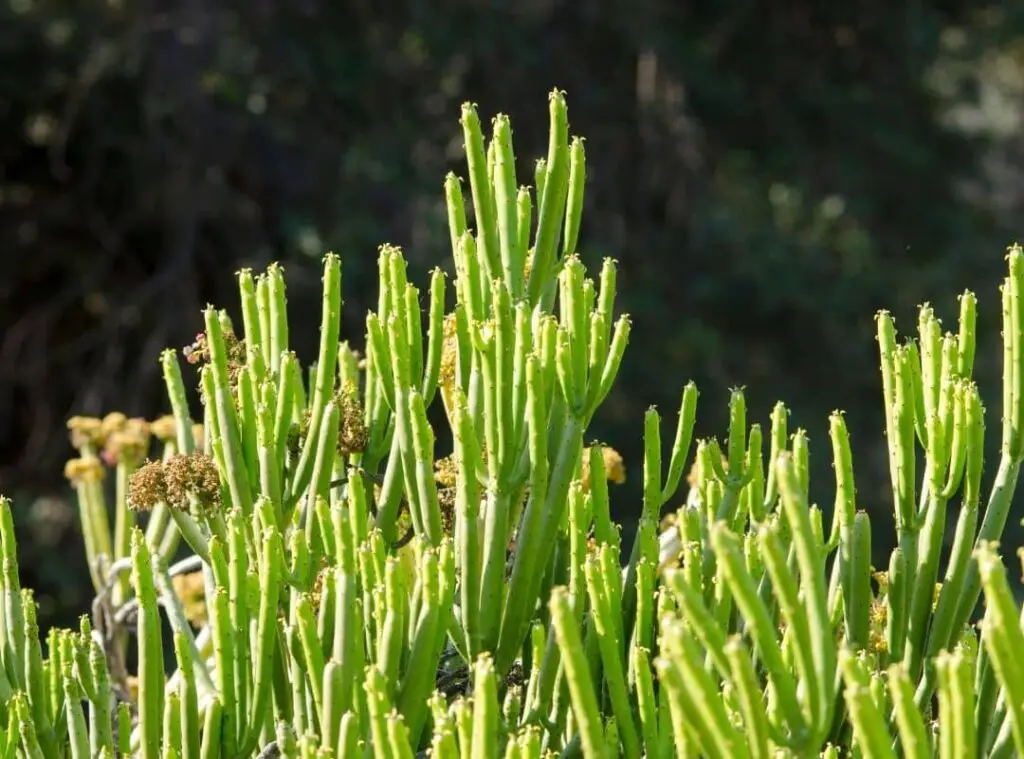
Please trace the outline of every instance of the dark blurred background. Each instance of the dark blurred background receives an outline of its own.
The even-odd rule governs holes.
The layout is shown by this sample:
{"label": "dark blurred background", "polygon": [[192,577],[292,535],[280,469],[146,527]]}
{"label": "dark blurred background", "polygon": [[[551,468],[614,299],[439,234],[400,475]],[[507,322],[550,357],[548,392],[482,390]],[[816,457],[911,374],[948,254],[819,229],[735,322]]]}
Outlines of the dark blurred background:
{"label": "dark blurred background", "polygon": [[[464,174],[458,114],[463,100],[478,102],[485,123],[499,110],[511,115],[523,184],[531,181],[533,160],[546,151],[547,92],[557,86],[567,91],[572,131],[587,138],[588,180],[581,250],[594,271],[606,255],[621,261],[619,305],[634,318],[633,336],[617,387],[591,430],[624,453],[629,480],[614,493],[621,517],[637,513],[643,411],[656,403],[671,436],[681,387],[691,378],[700,385],[700,434],[724,431],[728,388],[746,386],[753,420],[765,423],[776,399],[791,404],[791,428],[806,427],[811,436],[817,498],[828,508],[832,498],[827,414],[843,407],[853,436],[861,507],[873,513],[877,551],[888,551],[891,529],[874,328],[875,310],[889,307],[905,331],[914,325],[917,304],[930,299],[952,328],[963,288],[979,292],[981,339],[977,369],[992,433],[999,425],[999,286],[1006,246],[1019,237],[1024,193],[1024,5],[1016,3],[793,0],[789,2],[572,2],[540,0],[462,2],[213,0],[0,0],[0,490],[15,499],[24,583],[39,589],[42,625],[73,622],[90,597],[75,511],[60,469],[70,453],[63,424],[70,414],[160,415],[166,408],[156,359],[161,348],[191,343],[206,302],[236,308],[234,271],[280,259],[286,266],[296,348],[308,360],[317,341],[320,256],[330,248],[344,257],[345,335],[360,344],[364,310],[375,302],[377,245],[401,244],[420,283],[433,265],[451,270],[441,184],[448,169]],[[1021,538],[1015,516],[1010,525],[1012,545]]]}

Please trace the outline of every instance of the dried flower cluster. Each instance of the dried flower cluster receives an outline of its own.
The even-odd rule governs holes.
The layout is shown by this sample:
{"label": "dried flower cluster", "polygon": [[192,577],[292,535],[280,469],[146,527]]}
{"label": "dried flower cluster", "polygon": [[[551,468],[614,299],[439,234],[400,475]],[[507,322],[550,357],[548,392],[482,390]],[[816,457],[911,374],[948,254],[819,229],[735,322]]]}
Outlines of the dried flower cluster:
{"label": "dried flower cluster", "polygon": [[175,454],[163,461],[148,461],[132,474],[128,498],[128,506],[135,511],[149,511],[161,502],[175,509],[192,510],[196,516],[207,514],[217,509],[221,503],[220,479],[216,465],[211,456],[199,452],[190,454]]}

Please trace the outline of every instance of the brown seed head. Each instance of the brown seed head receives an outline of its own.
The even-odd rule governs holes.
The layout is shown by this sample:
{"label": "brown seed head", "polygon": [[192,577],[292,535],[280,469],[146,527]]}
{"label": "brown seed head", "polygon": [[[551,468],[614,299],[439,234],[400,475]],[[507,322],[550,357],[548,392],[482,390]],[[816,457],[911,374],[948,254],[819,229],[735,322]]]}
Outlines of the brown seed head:
{"label": "brown seed head", "polygon": [[458,347],[457,328],[455,314],[450,313],[445,316],[443,330],[442,353],[439,377],[439,384],[444,388],[454,387],[457,373]]}
{"label": "brown seed head", "polygon": [[456,499],[457,469],[454,456],[448,456],[437,460],[435,464],[434,476],[438,487],[438,498],[442,519],[442,528],[446,534],[453,534],[454,526]]}
{"label": "brown seed head", "polygon": [[132,511],[149,511],[159,503],[168,503],[167,484],[163,464],[158,461],[148,461],[131,475],[129,482],[129,489],[127,504]]}
{"label": "brown seed head", "polygon": [[220,480],[216,465],[211,457],[203,453],[195,452],[191,454],[177,454],[169,458],[164,465],[164,474],[167,488],[168,504],[178,509],[186,509],[193,505],[198,512],[194,516],[203,516],[220,507],[221,503]]}
{"label": "brown seed head", "polygon": [[361,452],[365,449],[368,438],[368,430],[364,423],[364,409],[355,383],[348,381],[341,390],[336,399],[339,409],[339,433],[337,445],[338,455],[343,456]]}
{"label": "brown seed head", "polygon": [[886,634],[887,620],[887,604],[884,598],[872,600],[869,611],[869,638],[868,649],[879,654],[888,651]]}
{"label": "brown seed head", "polygon": [[331,569],[325,556],[321,559],[319,568],[314,578],[313,584],[309,594],[310,603],[313,609],[314,613],[318,613],[322,602],[324,586],[327,574]]}

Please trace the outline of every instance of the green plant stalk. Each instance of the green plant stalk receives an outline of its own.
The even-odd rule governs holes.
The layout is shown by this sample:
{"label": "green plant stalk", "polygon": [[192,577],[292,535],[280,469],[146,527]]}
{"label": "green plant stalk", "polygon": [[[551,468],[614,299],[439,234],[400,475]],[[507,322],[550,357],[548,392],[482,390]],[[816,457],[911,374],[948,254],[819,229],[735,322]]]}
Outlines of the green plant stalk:
{"label": "green plant stalk", "polygon": [[871,525],[868,513],[861,511],[854,515],[848,548],[847,580],[844,589],[844,615],[846,620],[848,644],[855,650],[863,650],[870,646],[870,616],[874,595],[871,588]]}
{"label": "green plant stalk", "polygon": [[[286,352],[281,355],[277,375],[276,406],[273,410],[274,416],[273,438],[277,443],[276,451],[277,455],[276,469],[284,491],[286,464],[288,456],[288,434],[293,421],[294,410],[298,404],[299,386],[301,382],[297,359],[293,353]],[[285,511],[282,503],[281,511]]]}
{"label": "green plant stalk", "polygon": [[[329,494],[329,487],[337,454],[336,450],[339,433],[339,407],[332,401],[328,401],[324,408],[322,420],[316,426],[319,436],[310,479],[304,501],[303,513],[306,544],[315,562],[323,555],[325,549],[323,532],[330,525],[321,525],[316,512],[317,499],[326,499]],[[311,432],[314,427],[311,421]]]}
{"label": "green plant stalk", "polygon": [[938,692],[940,716],[941,754],[942,759],[974,759],[977,755],[977,728],[974,718],[974,695],[968,663],[962,652],[951,653],[943,652],[938,655],[935,666],[938,674]]}
{"label": "green plant stalk", "polygon": [[475,218],[477,222],[477,244],[479,248],[484,273],[488,282],[498,278],[501,267],[498,230],[498,215],[495,211],[492,184],[487,175],[487,162],[482,131],[476,108],[469,103],[462,106],[461,121],[466,151],[466,158]]}
{"label": "green plant stalk", "polygon": [[235,399],[230,388],[227,349],[220,316],[216,310],[208,308],[204,313],[210,356],[210,372],[213,388],[213,400],[217,424],[214,439],[222,445],[224,466],[221,471],[227,483],[232,502],[248,516],[252,510],[252,497]]}
{"label": "green plant stalk", "polygon": [[[25,669],[28,694],[35,734],[43,751],[49,756],[57,749],[57,740],[54,722],[56,715],[52,713],[39,635],[34,595],[29,589],[22,589],[22,607],[24,611]],[[53,662],[59,667],[59,662]]]}
{"label": "green plant stalk", "polygon": [[582,423],[578,418],[570,417],[565,421],[547,482],[546,492],[531,491],[521,525],[509,587],[502,618],[502,625],[495,657],[496,670],[503,675],[507,673],[525,638],[531,620],[528,612],[537,598],[542,578],[540,570],[548,565],[555,546],[555,539],[567,501],[568,488],[579,459],[582,446]]}
{"label": "green plant stalk", "polygon": [[408,394],[409,418],[411,426],[411,439],[414,465],[413,476],[416,486],[415,501],[419,506],[421,522],[425,530],[424,536],[430,544],[436,547],[440,545],[444,536],[436,483],[433,470],[434,454],[434,435],[427,418],[426,409],[423,397],[416,390]]}
{"label": "green plant stalk", "polygon": [[538,219],[535,237],[533,261],[527,283],[527,297],[531,306],[537,306],[548,287],[555,267],[558,242],[566,210],[566,202],[569,190],[570,158],[567,109],[564,94],[556,90],[549,95],[550,124],[548,153],[544,170],[543,189],[538,183]]}
{"label": "green plant stalk", "polygon": [[682,571],[677,569],[666,571],[664,578],[665,587],[671,589],[680,606],[684,610],[688,628],[697,638],[707,652],[710,661],[723,679],[731,676],[731,667],[725,654],[727,642],[727,636],[705,604],[701,593],[687,582]]}
{"label": "green plant stalk", "polygon": [[206,696],[215,692],[216,688],[201,655],[201,650],[175,590],[168,570],[160,558],[155,556],[152,560],[154,569],[155,581],[159,599],[165,610],[174,636],[183,635],[190,650],[193,666],[196,686],[201,694]]}
{"label": "green plant stalk", "polygon": [[764,700],[758,678],[749,652],[738,637],[732,635],[725,645],[725,655],[729,663],[731,680],[737,692],[739,710],[742,716],[747,745],[751,759],[769,759],[769,731]]}
{"label": "green plant stalk", "polygon": [[[258,276],[255,281],[255,294],[258,324],[261,336],[260,349],[262,354],[261,358],[266,372],[275,375],[277,371],[277,365],[274,360],[271,330],[271,300],[269,279],[270,275],[268,267],[268,271]],[[278,360],[281,352],[277,352]],[[248,326],[245,330],[248,334]]]}
{"label": "green plant stalk", "polygon": [[[696,386],[691,383],[683,388],[676,431],[670,456],[669,468],[665,483],[661,482],[662,459],[661,454],[660,417],[655,409],[648,409],[645,415],[644,434],[644,473],[643,506],[640,520],[658,521],[662,506],[672,498],[678,488],[692,442],[698,395]],[[637,564],[640,559],[640,544],[638,531],[631,550],[630,558],[623,581],[623,622],[627,629],[632,627],[635,619],[637,602],[636,587]],[[603,277],[602,296],[606,288],[612,290],[615,286]],[[604,530],[611,531],[606,525]],[[602,304],[602,308],[611,306]]]}
{"label": "green plant stalk", "polygon": [[479,353],[484,377],[485,437],[487,449],[488,486],[483,508],[482,574],[480,584],[479,616],[482,642],[485,650],[493,650],[497,644],[502,623],[501,608],[504,596],[506,553],[508,541],[511,496],[501,472],[504,461],[500,431],[510,424],[510,411],[504,402],[508,395],[508,390],[502,386],[502,378],[497,366],[500,336],[506,326],[502,323],[499,304],[504,291],[495,287],[494,312],[494,336],[486,340],[482,334],[475,340]]}
{"label": "green plant stalk", "polygon": [[778,705],[788,729],[789,739],[800,746],[809,739],[809,727],[798,702],[795,682],[784,661],[781,646],[775,635],[774,624],[766,606],[758,595],[752,579],[746,569],[739,540],[720,522],[711,529],[710,538],[716,555],[721,576],[729,586],[736,603],[746,622],[749,633],[755,641],[759,657],[773,686]]}
{"label": "green plant stalk", "polygon": [[256,285],[251,269],[245,268],[237,273],[242,315],[246,354],[246,364],[254,373],[253,379],[259,382],[263,380],[266,372],[264,342],[269,336],[264,331],[258,304]]}
{"label": "green plant stalk", "polygon": [[283,371],[281,364],[284,352],[289,349],[289,331],[287,317],[287,300],[283,269],[279,264],[271,264],[266,273],[268,298],[269,326],[267,332],[269,339],[270,369],[281,377]]}
{"label": "green plant stalk", "polygon": [[818,680],[815,660],[813,652],[815,634],[820,636],[821,630],[811,631],[811,623],[805,607],[800,604],[798,581],[787,564],[777,526],[773,529],[767,526],[762,528],[758,536],[758,543],[765,566],[771,579],[783,618],[786,624],[787,635],[792,636],[795,650],[795,674],[799,673],[804,696],[803,711],[809,720],[815,719],[815,711],[824,697]]}
{"label": "green plant stalk", "polygon": [[[971,552],[977,527],[984,444],[984,412],[975,387],[964,390],[964,414],[963,425],[966,429],[962,445],[966,450],[963,497],[953,545],[933,622],[929,631],[925,659],[930,662],[937,653],[952,643],[956,630],[953,626],[956,622],[957,605],[960,601],[971,563]],[[917,703],[922,706],[931,696],[935,686],[934,674],[931,667],[927,667],[916,694]]]}
{"label": "green plant stalk", "polygon": [[[979,510],[976,503],[972,506],[964,504],[961,510],[947,568],[947,574],[943,583],[929,636],[925,657],[925,662],[932,662],[942,649],[940,641],[951,641],[954,621],[954,604],[959,600],[971,558],[973,543],[972,539],[976,529],[979,515]],[[920,709],[930,699],[936,684],[933,667],[927,666],[915,695],[915,699]]]}
{"label": "green plant stalk", "polygon": [[659,746],[658,705],[648,649],[636,646],[631,649],[630,669],[634,674],[634,688],[644,752],[646,756],[659,756]]}
{"label": "green plant stalk", "polygon": [[671,661],[660,656],[654,662],[664,700],[663,719],[666,726],[670,726],[663,741],[662,756],[671,756],[674,748],[675,756],[681,759],[695,759],[705,755],[719,759],[725,759],[725,755],[716,750],[718,746],[711,742],[707,748],[700,743],[697,729],[694,722],[688,718],[688,710],[691,714],[694,708],[692,696],[688,690],[681,674]]}
{"label": "green plant stalk", "polygon": [[243,737],[242,732],[245,728],[251,689],[251,651],[249,643],[250,619],[248,581],[250,569],[246,546],[246,524],[239,509],[233,509],[228,518],[228,595],[230,623],[236,633],[238,645],[233,658],[235,693],[235,701],[232,707],[235,715],[236,745],[241,745]]}
{"label": "green plant stalk", "polygon": [[606,755],[599,708],[592,679],[583,654],[583,647],[568,594],[565,588],[558,587],[553,589],[549,601],[551,620],[561,653],[561,660],[566,672],[566,679],[570,693],[584,752],[588,759],[600,759]]}
{"label": "green plant stalk", "polygon": [[260,396],[260,385],[256,377],[256,373],[251,366],[245,366],[241,372],[238,389],[243,450],[243,458],[249,478],[249,490],[254,493],[260,491],[260,481],[259,438],[257,430]]}
{"label": "green plant stalk", "polygon": [[976,563],[985,592],[986,604],[986,613],[982,621],[982,639],[999,682],[1005,692],[1014,743],[1018,752],[1024,752],[1024,667],[1019,660],[1018,652],[1024,649],[1024,635],[1018,623],[1016,609],[1006,578],[1005,569],[994,553],[990,544],[985,544],[976,552]]}
{"label": "green plant stalk", "polygon": [[[225,586],[218,583],[211,600],[208,596],[213,635],[218,691],[223,709],[223,723],[221,727],[221,739],[224,751],[230,755],[234,753],[237,743],[239,712],[238,707],[238,692],[241,686],[236,679],[235,657],[240,655],[239,647],[248,641],[239,641],[239,632],[232,627],[230,612],[230,602],[228,592]],[[211,552],[215,551],[216,543],[211,546]]]}
{"label": "green plant stalk", "polygon": [[923,549],[918,556],[918,563],[915,573],[915,583],[911,598],[907,645],[905,654],[911,676],[917,678],[920,674],[924,660],[923,653],[934,595],[938,565],[945,525],[946,500],[940,494],[930,491],[926,515],[922,532],[920,545]]}
{"label": "green plant stalk", "polygon": [[680,621],[666,619],[662,621],[663,658],[671,661],[686,683],[692,694],[687,710],[690,720],[701,737],[701,745],[707,753],[714,756],[745,758],[749,756],[746,742],[734,724],[730,722],[723,703],[718,696],[718,685],[703,666],[699,648]]}
{"label": "green plant stalk", "polygon": [[11,708],[17,713],[18,725],[18,732],[23,752],[30,759],[42,759],[46,757],[38,741],[32,719],[30,708],[26,701],[25,695],[20,693],[16,695]]}
{"label": "green plant stalk", "polygon": [[850,716],[862,755],[867,759],[896,759],[896,755],[889,745],[884,720],[871,697],[870,690],[863,686],[852,686],[847,688],[844,694],[845,701],[848,705]]}
{"label": "green plant stalk", "polygon": [[9,684],[16,690],[22,690],[26,687],[27,679],[25,669],[25,621],[20,584],[18,574],[17,547],[10,501],[0,496],[0,560],[2,560],[2,575],[3,581],[0,586],[3,592],[3,616],[4,628],[3,662]]}
{"label": "green plant stalk", "polygon": [[445,176],[444,193],[452,254],[457,256],[459,251],[459,241],[467,230],[464,200],[461,187],[461,181],[452,171]]}
{"label": "green plant stalk", "polygon": [[[134,462],[118,461],[115,471],[115,496],[114,503],[115,525],[111,561],[115,561],[130,555],[130,532],[134,528],[136,521],[134,513],[130,511],[127,504],[128,486],[131,475],[136,467]],[[120,576],[114,590],[113,599],[114,603],[117,607],[126,600],[130,587],[129,578],[125,576]]]}
{"label": "green plant stalk", "polygon": [[290,511],[303,495],[313,476],[315,463],[319,453],[320,427],[325,418],[325,411],[333,391],[335,381],[341,317],[341,261],[334,253],[324,257],[322,312],[320,338],[312,400],[309,409],[309,430],[303,446],[288,490],[289,494],[286,511]]}
{"label": "green plant stalk", "polygon": [[151,555],[142,533],[136,529],[132,534],[133,583],[140,610],[138,622],[139,658],[139,727],[141,742],[141,756],[145,759],[159,759],[160,755],[165,677],[164,678],[161,633]]}
{"label": "green plant stalk", "polygon": [[180,674],[177,690],[170,693],[176,692],[179,701],[178,724],[169,727],[180,735],[180,754],[183,759],[199,759],[200,737],[199,710],[196,682],[193,673],[193,665],[196,661],[185,634],[179,632],[174,635],[174,648]]}
{"label": "green plant stalk", "polygon": [[[477,656],[482,649],[482,631],[480,623],[480,588],[479,515],[480,491],[477,473],[480,463],[480,450],[464,396],[460,392],[455,411],[453,433],[457,471],[455,540],[457,563],[460,579],[460,618],[465,637],[465,650],[470,657]],[[536,439],[545,435],[536,435],[531,438],[531,445],[543,444]],[[529,406],[529,414],[539,413],[535,406]],[[530,429],[533,433],[537,428],[531,424]]]}
{"label": "green plant stalk", "polygon": [[225,721],[224,711],[220,700],[216,698],[210,702],[206,712],[200,748],[200,759],[218,759],[223,753],[227,753],[222,750],[222,731]]}
{"label": "green plant stalk", "polygon": [[161,353],[160,359],[164,380],[176,427],[176,437],[175,441],[178,452],[185,454],[193,453],[195,446],[191,417],[189,412],[186,391],[182,377],[176,351],[168,349]]}
{"label": "green plant stalk", "polygon": [[446,542],[438,552],[429,550],[424,553],[418,573],[423,602],[412,636],[412,643],[409,653],[409,666],[402,678],[398,689],[397,708],[404,718],[410,735],[415,744],[419,744],[421,734],[427,719],[427,700],[433,686],[440,646],[444,640],[441,621],[450,604],[449,590],[454,590],[454,582],[441,581],[445,575],[454,575],[454,559],[450,543]]}
{"label": "green plant stalk", "polygon": [[181,717],[179,696],[176,690],[171,690],[166,695],[163,719],[163,730],[164,742],[162,751],[164,756],[180,757],[182,752],[181,735],[178,730]]}
{"label": "green plant stalk", "polygon": [[337,569],[335,583],[338,590],[338,599],[335,609],[335,619],[332,657],[339,662],[339,674],[343,688],[339,695],[339,704],[342,711],[350,711],[355,707],[354,692],[357,682],[356,659],[362,657],[363,644],[359,637],[361,630],[357,623],[357,579],[351,570]]}
{"label": "green plant stalk", "polygon": [[[113,741],[111,699],[109,698],[110,686],[105,653],[96,640],[83,636],[83,646],[89,644],[88,662],[78,664],[80,682],[91,682],[94,697],[90,697],[89,721],[90,743],[90,751],[93,756],[104,750],[113,751]],[[81,675],[84,670],[90,673],[86,678]]]}
{"label": "green plant stalk", "polygon": [[914,701],[913,686],[905,667],[901,664],[894,664],[888,670],[888,683],[897,724],[901,751],[906,759],[930,759],[932,754],[925,724],[920,711]]}
{"label": "green plant stalk", "polygon": [[836,653],[831,641],[824,575],[824,562],[812,529],[806,498],[806,489],[798,486],[797,471],[793,464],[795,459],[783,456],[774,464],[780,468],[779,483],[783,510],[793,534],[793,543],[799,568],[808,622],[817,633],[811,640],[818,700],[812,707],[816,736],[823,736],[829,729],[835,698]]}
{"label": "green plant stalk", "polygon": [[472,720],[472,731],[470,755],[472,759],[485,759],[498,755],[499,711],[496,675],[492,659],[485,653],[475,662],[473,673],[474,690]]}
{"label": "green plant stalk", "polygon": [[246,722],[245,730],[240,742],[240,753],[244,755],[252,751],[264,723],[265,715],[271,700],[272,671],[275,659],[278,603],[282,570],[283,549],[280,535],[274,527],[268,526],[263,534],[262,547],[262,571],[260,575],[261,590],[256,631],[255,671],[252,680],[254,688],[251,711]]}
{"label": "green plant stalk", "polygon": [[386,563],[385,576],[386,609],[377,644],[375,660],[377,666],[387,683],[397,682],[401,656],[401,650],[406,624],[405,618],[407,605],[403,574],[397,559],[392,558]]}
{"label": "green plant stalk", "polygon": [[570,147],[569,174],[564,227],[562,238],[563,248],[563,258],[576,254],[583,208],[584,193],[586,180],[585,152],[583,139],[579,137],[573,137]]}
{"label": "green plant stalk", "polygon": [[381,672],[371,665],[367,667],[365,687],[367,695],[370,721],[371,739],[375,757],[392,757],[393,753],[390,749],[387,727],[387,714],[391,711],[392,705],[387,694],[387,685]]}
{"label": "green plant stalk", "polygon": [[321,643],[317,636],[316,621],[313,614],[313,610],[308,597],[304,595],[299,597],[295,606],[297,631],[302,655],[302,661],[313,696],[313,712],[310,716],[312,728],[313,716],[324,713],[323,696],[323,674],[325,666],[325,658]]}
{"label": "green plant stalk", "polygon": [[[99,482],[93,482],[90,477],[75,484],[87,563],[94,588],[98,593],[104,584],[100,569],[101,556],[109,558],[113,555],[109,545],[111,539],[104,492]],[[88,452],[88,458],[95,459],[95,454]]]}
{"label": "green plant stalk", "polygon": [[518,299],[522,294],[522,282],[524,270],[526,247],[521,241],[521,237],[529,234],[529,227],[521,231],[518,226],[519,218],[517,189],[511,127],[508,117],[503,114],[494,118],[492,144],[496,146],[495,152],[496,160],[493,198],[502,275],[508,292]]}
{"label": "green plant stalk", "polygon": [[[616,628],[622,616],[616,616],[615,602],[609,598],[618,588],[609,587],[613,582],[615,587],[621,581],[617,570],[610,578],[595,556],[590,556],[585,564],[586,578],[597,640],[599,646],[606,687],[609,692],[625,756],[631,759],[640,757],[640,741],[631,712],[619,643],[621,636]],[[601,553],[610,554],[605,549]]]}

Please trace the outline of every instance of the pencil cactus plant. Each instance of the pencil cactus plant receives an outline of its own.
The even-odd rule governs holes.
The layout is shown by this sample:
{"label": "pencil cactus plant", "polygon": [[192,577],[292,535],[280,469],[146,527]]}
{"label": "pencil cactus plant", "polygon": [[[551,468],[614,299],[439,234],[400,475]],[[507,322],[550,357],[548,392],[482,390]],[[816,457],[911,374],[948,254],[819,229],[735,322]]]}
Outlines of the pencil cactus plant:
{"label": "pencil cactus plant", "polygon": [[[615,382],[631,323],[615,310],[617,265],[606,260],[593,278],[577,253],[585,178],[584,142],[570,138],[564,96],[550,96],[550,145],[528,188],[518,186],[509,120],[499,115],[486,142],[475,107],[461,111],[474,228],[471,232],[460,180],[444,181],[455,278],[433,271],[423,302],[399,249],[380,250],[378,305],[365,319],[363,354],[341,338],[342,261],[325,256],[319,353],[308,369],[291,353],[284,270],[238,273],[242,324],[209,307],[194,346],[161,356],[172,414],[152,423],[117,415],[68,423],[77,455],[66,468],[77,494],[95,601],[77,631],[53,630],[40,641],[32,591],[20,588],[11,504],[0,500],[0,723],[0,757],[461,757],[866,757],[1007,757],[1024,753],[1024,632],[998,548],[1024,455],[1024,250],[1012,248],[1003,293],[1002,449],[983,502],[985,408],[973,379],[977,301],[971,292],[961,296],[957,331],[945,334],[933,308],[921,308],[915,336],[901,342],[889,314],[878,315],[878,342],[898,546],[881,572],[872,567],[870,515],[858,506],[850,441],[841,412],[830,418],[835,500],[829,518],[809,498],[809,440],[801,429],[789,434],[786,406],[777,404],[766,429],[749,423],[743,392],[732,391],[724,439],[693,440],[698,390],[683,386],[673,440],[663,447],[660,415],[651,408],[644,419],[643,502],[634,541],[626,547],[611,517],[609,483],[622,480],[622,462],[610,447],[588,443],[587,428]],[[441,404],[454,446],[442,455],[426,412]],[[189,409],[182,360],[197,367],[202,409]],[[953,548],[942,562],[949,507],[959,506]]]}

